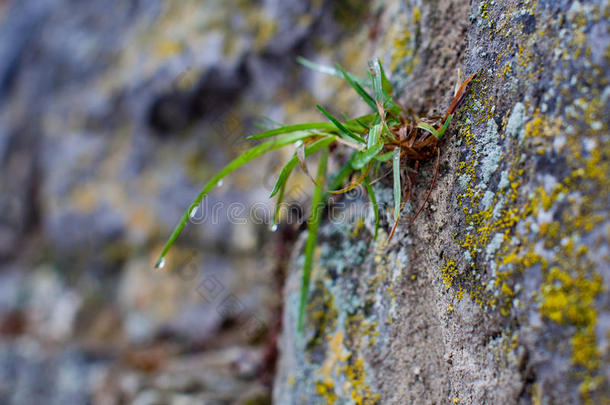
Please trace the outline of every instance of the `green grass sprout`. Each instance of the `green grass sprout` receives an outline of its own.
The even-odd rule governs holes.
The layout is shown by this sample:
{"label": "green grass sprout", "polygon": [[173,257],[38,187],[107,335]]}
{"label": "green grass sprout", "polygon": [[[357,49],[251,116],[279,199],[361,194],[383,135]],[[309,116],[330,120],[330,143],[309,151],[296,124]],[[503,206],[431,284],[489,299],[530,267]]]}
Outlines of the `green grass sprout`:
{"label": "green grass sprout", "polygon": [[[372,184],[382,178],[378,172],[392,159],[394,209],[393,213],[394,225],[387,240],[391,240],[399,220],[401,211],[410,197],[419,166],[436,158],[435,173],[430,187],[423,203],[412,219],[411,224],[425,206],[437,178],[440,159],[440,141],[447,130],[457,108],[466,95],[466,87],[476,74],[471,76],[462,83],[444,117],[440,120],[436,117],[420,117],[402,107],[394,97],[394,90],[379,60],[371,61],[365,78],[348,73],[339,65],[335,68],[320,65],[303,58],[298,58],[298,62],[307,67],[345,80],[371,109],[371,113],[352,119],[340,120],[320,105],[315,106],[329,122],[314,122],[292,125],[283,125],[269,119],[263,126],[267,129],[246,139],[262,142],[250,148],[232,161],[209,180],[187,209],[164,246],[155,264],[156,269],[165,266],[167,254],[189,221],[191,214],[218,183],[231,173],[268,152],[289,146],[296,147],[293,157],[282,167],[270,197],[277,197],[271,227],[276,230],[281,218],[280,209],[289,179],[297,164],[310,177],[314,188],[308,219],[307,236],[304,252],[305,259],[303,271],[299,305],[298,331],[304,328],[311,273],[314,265],[314,255],[319,227],[322,220],[325,205],[331,195],[344,193],[363,184],[371,201],[375,220],[374,240],[377,239],[380,222],[380,210]],[[334,158],[335,151],[340,151],[336,156],[345,156],[339,170],[333,174],[327,173],[329,158]],[[317,171],[315,177],[308,173],[306,160],[315,155],[319,155]]]}

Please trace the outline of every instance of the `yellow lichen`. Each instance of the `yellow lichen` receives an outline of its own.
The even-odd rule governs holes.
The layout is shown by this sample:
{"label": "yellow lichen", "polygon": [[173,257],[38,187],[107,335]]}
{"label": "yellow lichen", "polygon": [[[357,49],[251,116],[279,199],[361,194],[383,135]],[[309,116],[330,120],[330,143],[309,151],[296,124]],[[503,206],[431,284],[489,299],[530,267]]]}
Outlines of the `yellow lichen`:
{"label": "yellow lichen", "polygon": [[574,276],[567,271],[563,271],[558,267],[553,267],[547,276],[541,288],[542,300],[540,309],[542,314],[552,320],[558,323],[569,323],[574,325],[583,327],[589,325],[594,324],[596,320],[596,310],[592,305],[597,295],[601,292],[602,286],[601,276],[595,274],[591,280],[587,279],[581,274]]}
{"label": "yellow lichen", "polygon": [[368,385],[365,381],[365,376],[364,363],[362,357],[358,357],[354,360],[352,360],[350,364],[345,368],[345,372],[351,387],[351,399],[358,405],[374,404],[378,402],[380,397],[378,393],[373,393]]}
{"label": "yellow lichen", "polygon": [[324,383],[318,381],[315,385],[317,394],[325,399],[327,404],[334,404],[337,400],[337,396],[334,391],[335,390],[334,385],[332,381]]}
{"label": "yellow lichen", "polygon": [[332,399],[336,400],[336,395],[334,391],[334,382],[333,371],[340,365],[346,362],[349,357],[349,353],[343,344],[343,332],[337,331],[335,334],[328,337],[328,349],[324,361],[317,374],[318,374],[319,379],[316,383],[316,388],[319,394],[324,396],[326,400],[332,403]]}

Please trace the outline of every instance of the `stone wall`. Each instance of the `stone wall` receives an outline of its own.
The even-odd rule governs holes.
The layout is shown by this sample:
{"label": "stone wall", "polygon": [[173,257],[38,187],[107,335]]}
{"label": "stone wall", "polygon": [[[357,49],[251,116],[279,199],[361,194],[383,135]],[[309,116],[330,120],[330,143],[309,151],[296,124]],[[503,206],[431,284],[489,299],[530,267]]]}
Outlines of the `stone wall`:
{"label": "stone wall", "polygon": [[354,403],[358,404],[451,403],[602,403],[609,400],[610,354],[610,262],[608,249],[610,234],[610,112],[610,4],[606,1],[430,1],[387,1],[379,17],[379,39],[366,49],[391,61],[393,82],[402,90],[401,101],[421,112],[444,111],[452,95],[458,68],[468,75],[479,72],[443,143],[439,179],[426,208],[412,225],[406,224],[423,200],[432,177],[433,162],[421,168],[413,200],[402,213],[403,220],[390,244],[384,242],[391,224],[391,183],[380,182],[377,197],[388,205],[382,221],[384,230],[374,242],[371,215],[350,223],[329,221],[322,227],[303,334],[296,331],[303,246],[297,246],[286,285],[279,368],[273,395],[276,403]]}

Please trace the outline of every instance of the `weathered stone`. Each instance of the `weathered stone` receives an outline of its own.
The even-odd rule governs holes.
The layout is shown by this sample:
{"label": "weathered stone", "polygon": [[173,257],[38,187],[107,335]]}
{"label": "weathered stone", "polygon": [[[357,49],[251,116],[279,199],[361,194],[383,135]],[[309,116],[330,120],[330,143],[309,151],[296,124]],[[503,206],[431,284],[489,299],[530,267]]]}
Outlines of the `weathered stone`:
{"label": "weathered stone", "polygon": [[[455,84],[450,75],[459,68],[466,74],[479,73],[444,142],[440,176],[428,205],[412,226],[401,224],[389,246],[384,245],[385,231],[373,244],[370,214],[364,226],[324,224],[314,267],[304,332],[297,332],[302,247],[298,245],[285,289],[284,324],[274,396],[276,403],[600,403],[609,400],[610,355],[608,341],[610,263],[608,256],[610,221],[609,212],[610,112],[608,2],[484,1],[468,3],[448,0],[435,2],[391,1],[379,20],[387,22],[381,35],[396,46],[391,50],[394,81],[407,90],[400,100],[420,111],[443,110]],[[420,170],[412,207],[420,206],[429,184],[433,162]],[[391,212],[385,212],[385,230],[392,226]],[[414,207],[402,212],[403,221],[414,214]],[[384,52],[377,47],[371,54]]]}

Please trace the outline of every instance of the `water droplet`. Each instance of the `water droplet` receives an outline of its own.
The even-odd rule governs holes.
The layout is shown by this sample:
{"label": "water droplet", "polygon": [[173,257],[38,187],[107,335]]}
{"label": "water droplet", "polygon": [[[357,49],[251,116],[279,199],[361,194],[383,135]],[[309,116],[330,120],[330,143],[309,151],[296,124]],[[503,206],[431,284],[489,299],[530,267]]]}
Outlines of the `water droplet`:
{"label": "water droplet", "polygon": [[189,218],[193,218],[197,215],[199,208],[199,206],[196,206],[190,211]]}
{"label": "water droplet", "polygon": [[294,145],[297,148],[301,147],[303,145],[303,141],[301,140],[299,140],[295,142]]}
{"label": "water droplet", "polygon": [[155,265],[155,268],[158,269],[163,269],[165,267],[166,263],[166,259],[163,257],[161,257],[157,262]]}
{"label": "water droplet", "polygon": [[278,229],[278,224],[272,224],[270,227],[271,232],[276,232]]}
{"label": "water droplet", "polygon": [[222,187],[223,185],[223,181],[222,179],[217,182],[217,187]]}

